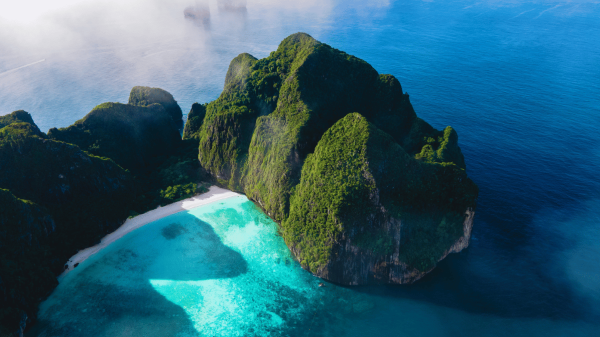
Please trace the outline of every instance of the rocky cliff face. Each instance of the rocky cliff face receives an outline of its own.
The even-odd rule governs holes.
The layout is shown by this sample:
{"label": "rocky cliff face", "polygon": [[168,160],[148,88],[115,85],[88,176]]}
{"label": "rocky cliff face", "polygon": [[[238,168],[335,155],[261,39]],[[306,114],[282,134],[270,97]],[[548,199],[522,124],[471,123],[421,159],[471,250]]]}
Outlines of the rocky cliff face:
{"label": "rocky cliff face", "polygon": [[59,271],[63,265],[60,260],[68,258],[79,248],[91,245],[108,232],[119,226],[128,213],[128,206],[133,193],[131,189],[133,181],[129,173],[109,159],[94,156],[81,150],[78,146],[46,138],[44,134],[38,133],[37,127],[28,123],[13,123],[0,130],[0,188],[8,189],[17,197],[32,201],[47,209],[59,226],[50,238],[49,244],[53,249],[53,255],[59,259],[53,262],[52,270]]}
{"label": "rocky cliff face", "polygon": [[[343,238],[336,248],[335,258],[329,261],[326,266],[317,270],[315,275],[337,283],[351,285],[358,285],[383,283],[404,284],[410,284],[420,279],[432,270],[433,266],[428,269],[423,270],[410,266],[401,258],[400,245],[396,246],[390,255],[377,254],[372,251],[363,249],[357,245],[349,238]],[[449,253],[457,253],[468,247],[473,223],[474,212],[471,208],[465,211],[465,218],[463,222],[463,235],[456,242],[439,257],[437,262],[442,261]],[[384,230],[396,243],[401,241],[402,221],[392,219],[384,225]],[[301,256],[300,251],[291,249],[295,256]]]}
{"label": "rocky cliff face", "polygon": [[206,105],[195,103],[194,102],[188,115],[183,134],[183,139],[199,139],[199,132],[203,123],[206,113]]}
{"label": "rocky cliff face", "polygon": [[[200,146],[199,160],[204,169],[228,188],[242,192],[261,206],[269,216],[281,223],[286,242],[304,267],[317,275],[345,284],[363,284],[369,282],[411,282],[432,268],[465,232],[462,228],[467,210],[476,208],[477,188],[466,175],[464,158],[458,144],[458,135],[450,126],[440,132],[417,116],[397,79],[390,75],[380,75],[366,62],[315,40],[306,34],[298,33],[286,38],[269,57],[259,60],[248,54],[241,54],[231,62],[221,97],[207,105],[205,118],[199,132]],[[360,127],[347,125],[346,131],[333,127],[355,111],[359,113]],[[351,148],[353,152],[332,161],[335,153],[343,153]],[[326,140],[325,135],[333,133],[338,136]],[[340,145],[331,139],[346,139]]]}
{"label": "rocky cliff face", "polygon": [[32,127],[37,135],[41,135],[40,131],[33,121],[31,115],[27,112],[23,110],[18,110],[6,115],[0,117],[0,129],[13,123],[29,123]]}
{"label": "rocky cliff face", "polygon": [[36,134],[33,127],[27,123],[14,123],[0,130],[0,170],[2,174],[0,178],[0,187],[6,188],[20,196],[46,205],[53,204],[63,204],[84,196],[108,196],[117,191],[123,191],[127,189],[130,179],[129,174],[109,159],[91,156],[75,145],[43,138]]}

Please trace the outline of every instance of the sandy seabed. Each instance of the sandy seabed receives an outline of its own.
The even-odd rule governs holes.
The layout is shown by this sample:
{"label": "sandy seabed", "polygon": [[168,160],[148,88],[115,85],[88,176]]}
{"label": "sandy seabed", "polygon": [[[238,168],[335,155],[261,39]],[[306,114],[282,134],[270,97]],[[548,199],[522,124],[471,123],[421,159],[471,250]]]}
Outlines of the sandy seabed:
{"label": "sandy seabed", "polygon": [[231,197],[239,196],[240,194],[215,186],[211,186],[208,192],[165,206],[157,208],[153,210],[129,219],[115,231],[104,236],[100,243],[94,246],[81,250],[76,254],[70,258],[66,264],[67,268],[59,277],[59,279],[63,277],[74,268],[74,266],[86,260],[87,258],[103,249],[123,236],[136,229],[167,216],[183,211],[189,210]]}

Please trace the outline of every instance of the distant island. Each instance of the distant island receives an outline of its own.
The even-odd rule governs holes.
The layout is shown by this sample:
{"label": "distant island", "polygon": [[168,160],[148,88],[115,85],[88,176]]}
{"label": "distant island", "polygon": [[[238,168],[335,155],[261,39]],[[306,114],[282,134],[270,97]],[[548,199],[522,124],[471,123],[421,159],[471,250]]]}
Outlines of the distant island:
{"label": "distant island", "polygon": [[244,12],[248,11],[246,6],[247,4],[246,0],[218,0],[217,3],[218,3],[218,7],[220,11],[231,12]]}
{"label": "distant island", "polygon": [[189,6],[184,9],[184,18],[192,21],[197,24],[208,25],[210,22],[210,10],[208,6],[195,5],[197,6]]}
{"label": "distant island", "polygon": [[69,127],[41,132],[27,111],[16,111],[0,118],[0,335],[19,334],[35,320],[38,305],[57,285],[56,276],[65,269],[67,260],[81,249],[92,246],[131,217],[206,191],[212,183],[244,194],[280,225],[282,237],[302,267],[325,280],[347,285],[414,282],[432,270],[447,254],[465,249],[469,243],[478,192],[477,186],[468,178],[456,131],[449,126],[440,132],[418,117],[395,76],[378,74],[367,62],[319,42],[303,32],[287,37],[269,57],[259,60],[246,53],[233,58],[225,77],[225,87],[219,98],[211,103],[193,104],[183,127],[181,109],[171,94],[159,88],[133,87],[128,103],[103,103]]}

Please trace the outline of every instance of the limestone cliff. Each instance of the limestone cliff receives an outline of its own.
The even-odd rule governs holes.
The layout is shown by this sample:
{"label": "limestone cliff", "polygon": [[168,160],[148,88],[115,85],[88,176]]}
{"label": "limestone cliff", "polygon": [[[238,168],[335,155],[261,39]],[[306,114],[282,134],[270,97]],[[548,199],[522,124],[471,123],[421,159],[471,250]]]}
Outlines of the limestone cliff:
{"label": "limestone cliff", "polygon": [[0,255],[2,259],[0,265],[0,336],[13,334],[17,335],[22,334],[27,324],[28,318],[35,317],[37,300],[47,295],[57,284],[56,280],[47,263],[49,256],[48,236],[55,231],[55,223],[51,216],[41,207],[35,203],[17,198],[7,190],[0,188]]}
{"label": "limestone cliff", "polygon": [[[36,319],[37,305],[57,284],[55,276],[61,273],[67,260],[80,249],[94,245],[105,235],[120,226],[129,215],[134,215],[193,195],[205,189],[199,183],[201,173],[197,159],[198,141],[194,139],[182,141],[173,120],[162,105],[135,106],[128,104],[106,103],[98,106],[82,119],[70,127],[62,129],[51,129],[49,136],[41,132],[27,112],[19,111],[0,117],[0,219],[0,336],[19,333]],[[133,170],[128,172],[123,166]]]}
{"label": "limestone cliff", "polygon": [[413,158],[387,134],[376,127],[359,114],[353,113],[340,120],[325,133],[313,153],[308,156],[303,166],[301,180],[293,192],[289,217],[282,222],[283,236],[291,250],[305,268],[325,279],[344,284],[391,283],[410,283],[423,276],[451,251],[459,251],[468,245],[472,223],[472,208],[477,189],[462,170],[454,164],[446,165],[432,164]]}

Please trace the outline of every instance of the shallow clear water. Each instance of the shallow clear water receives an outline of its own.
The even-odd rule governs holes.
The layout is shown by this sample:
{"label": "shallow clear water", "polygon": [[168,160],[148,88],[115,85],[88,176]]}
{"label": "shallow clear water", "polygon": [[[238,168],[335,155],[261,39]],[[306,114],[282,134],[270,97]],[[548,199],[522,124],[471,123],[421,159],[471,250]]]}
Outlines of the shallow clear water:
{"label": "shallow clear water", "polygon": [[[600,329],[600,175],[600,38],[600,4],[589,1],[466,1],[444,2],[412,1],[307,1],[300,3],[248,0],[248,14],[242,15],[212,11],[210,27],[200,27],[181,20],[182,7],[172,6],[160,11],[102,21],[105,16],[67,20],[70,44],[47,37],[54,44],[25,44],[0,39],[0,111],[29,110],[42,130],[55,126],[68,126],[102,101],[126,101],[132,85],[150,85],[168,89],[186,112],[194,101],[207,102],[219,96],[229,61],[243,51],[260,58],[268,55],[284,37],[301,30],[320,40],[365,60],[380,72],[397,76],[419,115],[438,129],[450,124],[458,131],[469,174],[481,189],[471,246],[464,252],[447,257],[435,271],[414,285],[346,288],[327,287],[327,291],[344,291],[344,295],[365,298],[366,313],[354,314],[341,310],[339,305],[323,302],[316,321],[300,314],[292,319],[273,309],[287,306],[271,299],[264,300],[285,323],[269,334],[298,334],[314,324],[320,333],[350,336],[379,335],[470,336],[492,335],[529,336],[596,335]],[[178,319],[142,312],[135,314],[136,305],[117,307],[114,318],[102,322],[139,321],[148,316],[149,326],[166,328],[180,324],[194,332],[198,322],[178,299],[159,292],[172,281],[209,282],[180,276],[151,278],[137,286],[142,292],[128,302],[153,302]],[[205,298],[200,288],[187,284],[177,298]],[[223,283],[248,274],[240,272],[236,277],[210,279],[224,292]],[[216,322],[240,317],[225,310]],[[308,292],[292,302],[312,303]],[[64,294],[78,292],[84,278]],[[122,278],[137,277],[137,272],[125,270]],[[84,316],[73,316],[72,320],[86,326]],[[245,257],[242,249],[222,243]],[[105,289],[106,297],[122,296]],[[282,282],[288,277],[268,275]],[[16,69],[42,59],[40,63]],[[248,269],[253,263],[244,257]],[[278,318],[263,311],[265,317]],[[293,282],[302,283],[300,275]]]}

